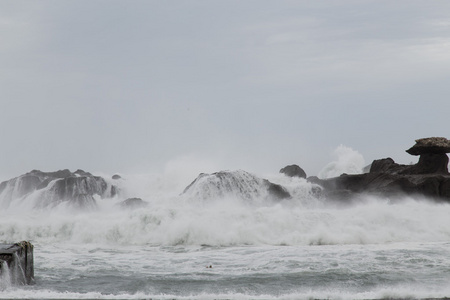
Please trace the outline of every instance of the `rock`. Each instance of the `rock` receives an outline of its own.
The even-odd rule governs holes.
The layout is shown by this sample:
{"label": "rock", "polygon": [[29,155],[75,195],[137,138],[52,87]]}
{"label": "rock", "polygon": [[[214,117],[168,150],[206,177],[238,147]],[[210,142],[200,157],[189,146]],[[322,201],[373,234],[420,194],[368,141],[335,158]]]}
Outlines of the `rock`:
{"label": "rock", "polygon": [[267,199],[279,201],[290,197],[289,192],[283,187],[244,171],[240,170],[236,171],[222,171],[210,174],[201,173],[191,184],[186,187],[183,193],[191,198],[207,200],[214,199],[221,199],[229,197],[251,202],[254,201],[258,201],[261,199]]}
{"label": "rock", "polygon": [[285,174],[287,176],[291,177],[295,177],[306,178],[306,174],[304,170],[300,167],[299,166],[294,164],[295,165],[290,165],[283,168],[278,172]]}
{"label": "rock", "polygon": [[307,180],[320,185],[324,188],[325,194],[332,198],[336,195],[345,195],[345,197],[352,197],[356,194],[367,193],[383,196],[389,196],[402,194],[413,195],[420,195],[432,198],[438,200],[450,201],[450,175],[448,171],[449,158],[445,153],[450,151],[450,145],[448,140],[444,138],[428,138],[415,141],[417,144],[406,152],[415,155],[420,155],[419,160],[417,164],[405,165],[398,164],[391,158],[386,158],[372,161],[370,172],[366,174],[350,175],[344,174],[338,177],[323,180],[316,178],[309,179]]}
{"label": "rock", "polygon": [[416,140],[416,144],[412,147],[405,151],[411,155],[432,154],[441,154],[450,153],[450,141],[443,137],[431,137],[429,138],[424,138]]}
{"label": "rock", "polygon": [[433,154],[421,154],[419,160],[418,164],[407,165],[403,165],[395,163],[392,158],[387,158],[373,161],[370,171],[371,173],[375,173],[380,172],[394,174],[412,175],[429,174],[449,174],[448,169],[449,157],[445,154]]}
{"label": "rock", "polygon": [[33,246],[30,242],[23,241],[15,244],[0,244],[0,280],[3,283],[15,285],[34,284],[35,282],[34,275]]}
{"label": "rock", "polygon": [[321,185],[326,190],[325,195],[329,195],[329,198],[333,198],[333,195],[349,193],[354,196],[363,193],[373,194],[385,197],[397,196],[401,194],[412,195],[420,195],[432,198],[438,200],[450,201],[450,175],[437,173],[429,174],[419,174],[415,172],[418,170],[417,165],[406,166],[397,164],[390,159],[382,159],[374,162],[370,173],[364,174],[351,175],[343,174],[338,177],[323,180],[315,178],[314,183]]}
{"label": "rock", "polygon": [[34,170],[28,173],[4,182],[0,183],[0,207],[6,208],[14,201],[19,200],[23,201],[29,197],[33,198],[33,206],[37,208],[52,207],[64,202],[76,207],[83,208],[91,208],[96,207],[95,195],[102,197],[113,197],[117,192],[117,188],[113,185],[108,184],[102,177],[94,176],[90,173],[82,170],[78,170],[72,173],[68,170],[62,170],[55,172],[45,172]]}
{"label": "rock", "polygon": [[272,183],[269,181],[264,179],[264,182],[268,192],[271,197],[272,198],[279,199],[283,199],[290,198],[291,196],[287,190],[283,187],[280,185]]}
{"label": "rock", "polygon": [[414,170],[416,174],[449,174],[448,169],[449,158],[446,154],[442,153],[425,153],[420,155],[419,162],[415,166]]}
{"label": "rock", "polygon": [[120,175],[116,174],[112,176],[112,179],[117,180],[122,178]]}
{"label": "rock", "polygon": [[388,158],[376,160],[373,161],[370,168],[369,173],[373,173],[382,172],[386,173],[387,172],[392,173],[396,172],[397,169],[398,171],[399,166],[400,165],[396,164],[392,158],[388,157]]}
{"label": "rock", "polygon": [[144,207],[148,206],[148,203],[144,201],[140,198],[129,198],[119,203],[119,205],[123,208],[127,208],[132,209]]}

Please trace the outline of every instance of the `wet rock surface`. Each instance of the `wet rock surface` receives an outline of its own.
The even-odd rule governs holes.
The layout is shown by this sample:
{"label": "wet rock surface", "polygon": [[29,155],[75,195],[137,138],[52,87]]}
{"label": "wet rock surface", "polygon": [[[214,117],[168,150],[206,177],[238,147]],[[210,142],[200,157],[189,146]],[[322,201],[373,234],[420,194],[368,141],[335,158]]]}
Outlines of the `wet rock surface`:
{"label": "wet rock surface", "polygon": [[[448,140],[444,138],[428,138],[417,140],[415,145],[406,152],[415,155],[421,155],[417,164],[405,165],[397,164],[392,158],[388,158],[376,160],[371,164],[370,172],[366,174],[351,175],[343,174],[338,177],[327,179],[322,179],[314,178],[311,181],[322,186],[326,197],[332,199],[349,199],[363,193],[368,193],[383,196],[395,196],[400,194],[425,196],[437,200],[446,201],[450,201],[450,175],[448,171],[449,158],[445,153],[450,151],[450,145]],[[338,195],[346,195],[342,198]]]}
{"label": "wet rock surface", "polygon": [[306,174],[304,170],[300,167],[299,166],[294,164],[295,165],[290,165],[283,168],[279,171],[281,173],[287,175],[285,176],[294,177],[306,178]]}
{"label": "wet rock surface", "polygon": [[92,208],[96,207],[95,195],[102,197],[112,197],[117,194],[117,190],[116,186],[108,184],[102,177],[92,175],[91,173],[80,170],[71,173],[68,169],[55,172],[44,172],[35,170],[7,181],[0,183],[0,207],[7,207],[15,200],[23,200],[28,197],[33,197],[34,205],[37,208],[52,207],[65,202],[75,207],[84,208]]}
{"label": "wet rock surface", "polygon": [[266,179],[260,178],[245,171],[240,170],[238,171],[222,171],[210,174],[201,173],[190,185],[185,188],[182,194],[198,199],[214,199],[230,197],[237,198],[248,201],[253,201],[256,199],[263,199],[280,200],[292,197],[287,190],[283,187],[281,185],[275,184]]}

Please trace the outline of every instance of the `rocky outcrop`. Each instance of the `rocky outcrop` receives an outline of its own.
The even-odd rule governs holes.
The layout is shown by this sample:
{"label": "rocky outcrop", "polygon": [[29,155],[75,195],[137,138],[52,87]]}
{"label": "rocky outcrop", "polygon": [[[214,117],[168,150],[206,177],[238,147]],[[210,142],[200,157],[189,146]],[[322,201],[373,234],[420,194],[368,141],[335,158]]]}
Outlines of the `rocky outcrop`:
{"label": "rocky outcrop", "polygon": [[294,177],[306,178],[306,174],[304,170],[300,167],[299,166],[294,164],[295,165],[290,165],[283,168],[279,171],[281,173],[287,175],[285,176]]}
{"label": "rocky outcrop", "polygon": [[22,201],[26,199],[33,201],[33,206],[37,208],[52,207],[64,202],[76,207],[83,208],[91,208],[96,206],[95,195],[102,197],[113,197],[117,192],[117,188],[113,185],[107,183],[102,177],[96,176],[82,170],[78,170],[72,173],[68,170],[62,170],[55,172],[43,172],[38,170],[34,170],[28,173],[4,182],[0,183],[0,206],[6,208],[14,201]]}
{"label": "rocky outcrop", "polygon": [[392,158],[387,158],[373,161],[369,173],[354,175],[342,174],[341,176],[324,180],[313,178],[311,181],[324,187],[326,197],[332,199],[348,200],[362,193],[368,193],[383,196],[390,196],[402,194],[413,195],[421,195],[438,200],[450,201],[450,175],[448,171],[448,166],[449,160],[446,154],[450,149],[450,144],[446,138],[428,138],[416,140],[416,145],[406,151],[414,155],[421,155],[417,164],[406,165],[396,164]]}
{"label": "rocky outcrop", "polygon": [[429,174],[427,175],[402,175],[386,173],[370,173],[366,174],[361,174],[353,175],[343,174],[339,177],[323,180],[316,180],[314,183],[321,185],[324,189],[325,198],[343,200],[351,200],[351,198],[359,194],[366,193],[387,197],[397,196],[402,194],[411,195],[421,195],[433,198],[437,200],[445,200],[450,201],[450,176]]}
{"label": "rocky outcrop", "polygon": [[7,284],[16,285],[35,284],[34,273],[33,245],[27,241],[23,241],[15,244],[0,244],[0,281]]}
{"label": "rocky outcrop", "polygon": [[448,169],[448,165],[449,159],[446,154],[434,154],[429,153],[421,155],[417,164],[407,165],[396,164],[392,158],[387,158],[373,161],[370,169],[370,173],[386,173],[404,175],[410,175],[433,174],[449,174]]}
{"label": "rocky outcrop", "polygon": [[210,199],[217,199],[230,197],[233,198],[237,198],[246,201],[255,201],[258,199],[268,199],[278,201],[283,199],[290,198],[289,192],[283,187],[244,171],[240,170],[238,171],[223,171],[210,174],[202,173],[188,186],[184,190],[183,194],[191,198],[201,199],[205,200]]}

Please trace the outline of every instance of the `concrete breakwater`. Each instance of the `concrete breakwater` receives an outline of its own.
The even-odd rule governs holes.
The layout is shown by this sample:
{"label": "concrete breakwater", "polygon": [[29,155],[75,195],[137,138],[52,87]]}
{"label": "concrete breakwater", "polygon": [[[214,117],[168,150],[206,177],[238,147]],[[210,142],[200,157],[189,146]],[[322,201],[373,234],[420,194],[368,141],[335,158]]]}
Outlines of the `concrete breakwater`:
{"label": "concrete breakwater", "polygon": [[11,244],[0,244],[0,283],[2,286],[13,285],[19,285],[32,284],[35,282],[34,277],[33,250],[33,246],[30,242],[22,241],[22,242]]}

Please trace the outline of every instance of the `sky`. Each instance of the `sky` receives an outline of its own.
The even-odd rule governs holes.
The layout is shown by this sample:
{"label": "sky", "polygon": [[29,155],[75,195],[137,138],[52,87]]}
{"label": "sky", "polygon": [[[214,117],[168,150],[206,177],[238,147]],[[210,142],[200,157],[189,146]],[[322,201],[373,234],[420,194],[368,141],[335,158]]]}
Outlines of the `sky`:
{"label": "sky", "polygon": [[111,173],[136,173],[159,172],[169,168],[195,167],[209,173],[213,169],[242,169],[252,172],[276,172],[287,164],[298,164],[310,175],[315,175],[333,159],[333,151],[342,144],[361,153],[368,165],[374,159],[391,157],[398,163],[416,162],[417,158],[404,152],[413,145],[415,139],[434,136],[450,137],[450,1],[374,1],[354,0],[314,1],[261,0],[193,1],[119,1],[115,0],[63,1],[37,1],[5,0],[0,2],[0,182],[35,169],[50,171],[65,169]]}

